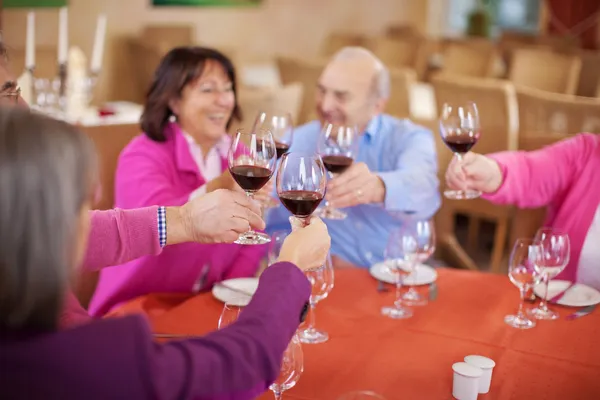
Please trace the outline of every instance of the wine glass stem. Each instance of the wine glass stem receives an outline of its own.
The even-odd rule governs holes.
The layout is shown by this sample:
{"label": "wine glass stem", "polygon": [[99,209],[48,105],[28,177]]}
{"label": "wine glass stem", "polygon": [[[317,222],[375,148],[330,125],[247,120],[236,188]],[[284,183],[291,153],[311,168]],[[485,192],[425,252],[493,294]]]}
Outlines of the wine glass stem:
{"label": "wine glass stem", "polygon": [[311,331],[315,330],[316,318],[315,312],[316,306],[315,302],[310,302],[310,311],[309,315],[307,331]]}
{"label": "wine glass stem", "polygon": [[[417,280],[417,272],[416,263],[413,258],[412,260],[411,258],[410,265],[410,269],[413,281],[416,282]],[[411,286],[409,289],[410,294],[413,295],[417,294],[415,287],[416,286]]]}
{"label": "wine glass stem", "polygon": [[399,265],[396,265],[395,283],[396,285],[396,299],[394,303],[399,309],[401,306],[401,298],[402,278],[400,269]]}
{"label": "wine glass stem", "polygon": [[273,391],[275,400],[281,400],[282,398],[282,394],[283,392],[279,390],[275,390]]}
{"label": "wine glass stem", "polygon": [[527,290],[528,289],[522,288],[520,288],[520,301],[517,316],[521,319],[525,319],[526,317],[524,313],[524,302]]}
{"label": "wine glass stem", "polygon": [[[250,192],[246,191],[245,193],[247,197],[251,200],[254,200],[254,192]],[[249,228],[247,232],[247,233],[251,234],[255,232],[249,224]]]}
{"label": "wine glass stem", "polygon": [[544,295],[540,302],[539,307],[539,309],[544,310],[548,309],[547,308],[547,302],[549,287],[549,278],[545,273],[543,277],[545,289]]}

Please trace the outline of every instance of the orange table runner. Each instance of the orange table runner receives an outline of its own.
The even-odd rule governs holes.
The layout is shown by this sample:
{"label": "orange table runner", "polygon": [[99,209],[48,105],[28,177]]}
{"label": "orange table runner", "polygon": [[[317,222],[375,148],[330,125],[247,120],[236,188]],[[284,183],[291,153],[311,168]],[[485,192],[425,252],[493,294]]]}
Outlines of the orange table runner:
{"label": "orange table runner", "polygon": [[[504,315],[516,312],[519,299],[518,291],[505,276],[450,269],[438,269],[438,299],[426,306],[414,308],[414,317],[404,320],[391,320],[380,315],[380,307],[393,303],[394,291],[379,293],[376,289],[377,283],[366,270],[345,268],[336,271],[335,287],[329,297],[317,306],[316,315],[317,327],[330,333],[330,340],[325,344],[303,345],[305,369],[296,387],[285,393],[283,398],[303,400],[313,399],[334,400],[342,394],[355,390],[372,390],[390,399],[451,399],[452,364],[471,354],[487,355],[496,361],[490,392],[479,399],[506,399],[583,400],[600,398],[600,346],[596,341],[600,336],[600,311],[575,320],[540,321],[535,328],[523,332],[503,324]],[[216,328],[223,305],[208,292],[194,297],[175,295],[148,295],[130,302],[113,314],[120,315],[137,312],[146,312],[154,331],[168,333],[203,334]],[[563,317],[575,309],[557,307]],[[260,399],[272,399],[272,394],[266,393]]]}

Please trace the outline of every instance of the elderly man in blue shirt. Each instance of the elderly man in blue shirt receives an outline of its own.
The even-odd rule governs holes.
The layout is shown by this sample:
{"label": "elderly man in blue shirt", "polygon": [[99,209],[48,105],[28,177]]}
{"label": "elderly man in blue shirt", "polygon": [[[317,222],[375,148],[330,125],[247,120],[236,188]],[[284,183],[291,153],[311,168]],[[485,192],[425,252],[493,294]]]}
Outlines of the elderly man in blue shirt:
{"label": "elderly man in blue shirt", "polygon": [[[367,50],[359,47],[348,47],[339,51],[326,66],[317,84],[316,107],[318,119],[296,128],[290,151],[317,152],[318,140],[321,133],[321,121],[344,125],[355,124],[360,132],[358,156],[349,168],[328,182],[326,198],[334,208],[344,208],[348,218],[341,220],[325,220],[331,237],[331,254],[359,267],[368,267],[384,259],[384,253],[389,233],[402,225],[403,214],[410,214],[411,218],[430,219],[440,206],[439,183],[437,177],[437,159],[434,139],[431,131],[408,120],[396,118],[383,112],[390,90],[389,72],[380,60]],[[282,230],[289,230],[288,218],[290,214],[283,206],[269,210],[267,218],[267,231],[271,233]]]}

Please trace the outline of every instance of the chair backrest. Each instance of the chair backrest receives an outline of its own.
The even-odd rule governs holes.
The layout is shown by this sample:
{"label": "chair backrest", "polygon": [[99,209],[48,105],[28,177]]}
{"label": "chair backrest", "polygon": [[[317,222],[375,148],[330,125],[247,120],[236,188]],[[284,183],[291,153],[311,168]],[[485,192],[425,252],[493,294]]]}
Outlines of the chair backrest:
{"label": "chair backrest", "polygon": [[296,82],[277,88],[241,88],[238,92],[238,100],[242,113],[242,120],[231,125],[230,130],[231,134],[241,127],[246,128],[250,128],[254,122],[259,112],[282,112],[290,114],[294,125],[297,125],[299,111],[302,104],[303,92],[303,84]]}
{"label": "chair backrest", "polygon": [[481,154],[509,150],[516,150],[518,145],[518,112],[515,89],[513,85],[506,81],[476,78],[470,78],[447,75],[440,75],[433,79],[437,110],[441,112],[444,103],[457,104],[473,101],[478,107],[482,136],[473,150]]}
{"label": "chair backrest", "polygon": [[477,42],[477,44],[461,43],[448,43],[445,47],[443,55],[443,62],[442,73],[456,75],[481,78],[488,77],[492,77],[494,72],[494,65],[496,58],[496,52],[493,46]]}
{"label": "chair backrest", "polygon": [[324,41],[321,53],[322,56],[327,57],[334,55],[337,51],[345,47],[350,46],[364,46],[366,38],[365,35],[353,33],[335,32],[328,35]]}
{"label": "chair backrest", "polygon": [[581,69],[581,59],[576,55],[563,54],[549,51],[532,49],[517,49],[513,54],[508,76],[510,81],[517,85],[527,86],[555,93],[572,94],[576,93],[579,76]]}
{"label": "chair backrest", "polygon": [[595,97],[597,88],[600,88],[600,50],[583,50],[578,53],[581,59],[582,64],[576,93],[578,96]]}
{"label": "chair backrest", "polygon": [[280,56],[276,60],[280,75],[281,82],[285,85],[297,82],[301,83],[303,87],[303,93],[302,102],[296,123],[301,124],[310,121],[315,114],[316,100],[316,87],[321,74],[326,64],[324,60],[309,60],[301,58],[286,57]]}
{"label": "chair backrest", "polygon": [[517,87],[517,99],[519,107],[519,129],[520,141],[533,137],[546,137],[551,136],[558,137],[585,132],[600,133],[600,99],[559,94],[526,87]]}
{"label": "chair backrest", "polygon": [[390,80],[391,88],[390,97],[388,100],[385,111],[390,114],[402,118],[407,118],[411,116],[410,100],[411,98],[411,90],[413,86],[417,81],[417,76],[414,70],[410,69],[402,69],[390,68]]}

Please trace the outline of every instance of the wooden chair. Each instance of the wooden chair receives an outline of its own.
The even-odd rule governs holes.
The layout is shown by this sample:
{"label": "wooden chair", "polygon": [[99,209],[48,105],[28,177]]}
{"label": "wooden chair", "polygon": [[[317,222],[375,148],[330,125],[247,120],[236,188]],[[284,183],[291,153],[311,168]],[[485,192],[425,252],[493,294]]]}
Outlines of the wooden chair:
{"label": "wooden chair", "polygon": [[285,112],[290,114],[294,123],[298,120],[298,115],[302,104],[303,94],[303,85],[297,82],[278,88],[241,88],[238,93],[238,100],[242,113],[242,121],[231,124],[230,131],[231,133],[235,132],[238,127],[250,128],[254,122],[258,113],[262,111],[269,112]]}
{"label": "wooden chair", "polygon": [[316,86],[322,71],[327,63],[321,60],[309,60],[302,58],[298,58],[279,56],[276,61],[279,70],[281,83],[285,85],[297,82],[301,83],[303,87],[303,98],[298,117],[295,122],[298,124],[302,124],[314,119],[316,103]]}
{"label": "wooden chair", "polygon": [[[433,79],[433,83],[438,111],[442,109],[444,103],[460,104],[469,101],[475,102],[478,107],[482,135],[474,150],[483,154],[506,150],[515,150],[517,146],[517,106],[514,86],[507,82],[498,80],[469,78],[447,75],[441,75]],[[455,234],[455,214],[467,215],[470,219],[469,232],[469,246],[476,244],[480,219],[493,221],[496,225],[492,254],[490,263],[492,272],[500,272],[506,243],[508,236],[509,223],[513,212],[512,207],[496,206],[482,199],[454,201],[443,198],[443,205],[437,217],[440,245],[444,248],[447,255],[464,268],[477,269],[476,265],[459,244]],[[449,149],[440,150],[439,157],[440,174],[444,174],[451,158]]]}
{"label": "wooden chair", "polygon": [[390,80],[391,88],[390,97],[387,102],[385,111],[390,114],[402,118],[408,118],[411,114],[410,103],[412,86],[417,82],[417,76],[414,70],[408,69],[390,69]]}
{"label": "wooden chair", "polygon": [[576,93],[578,96],[595,97],[597,88],[600,88],[600,50],[583,50],[578,53],[581,59],[582,64],[578,82],[578,85]]}
{"label": "wooden chair", "polygon": [[345,47],[352,46],[364,46],[366,37],[363,34],[336,32],[328,35],[323,44],[321,55],[325,57],[329,57],[333,55],[338,51]]}
{"label": "wooden chair", "polygon": [[[114,184],[116,167],[119,155],[125,146],[136,136],[140,133],[140,128],[138,124],[128,124],[126,125],[109,125],[81,127],[81,130],[91,138],[95,145],[99,160],[100,169],[99,173],[102,192],[100,201],[95,205],[95,209],[104,210],[114,208]],[[77,283],[74,288],[74,293],[84,308],[87,308],[95,290],[99,276],[99,272],[83,272],[78,278]]]}
{"label": "wooden chair", "polygon": [[414,36],[401,38],[393,38],[382,36],[377,36],[366,39],[365,43],[365,47],[375,54],[387,67],[399,69],[406,68],[413,69],[421,80],[427,72],[429,52],[427,40],[418,36]]}
{"label": "wooden chair", "polygon": [[508,79],[516,85],[536,88],[550,92],[566,94],[575,94],[581,69],[581,59],[575,55],[562,54],[543,50],[527,49],[518,49],[513,54],[509,72]]}
{"label": "wooden chair", "polygon": [[450,43],[444,46],[443,55],[443,65],[439,74],[447,74],[479,78],[492,77],[494,74],[494,68],[497,56],[496,51],[492,44],[486,41],[484,42],[479,41],[468,43]]}

